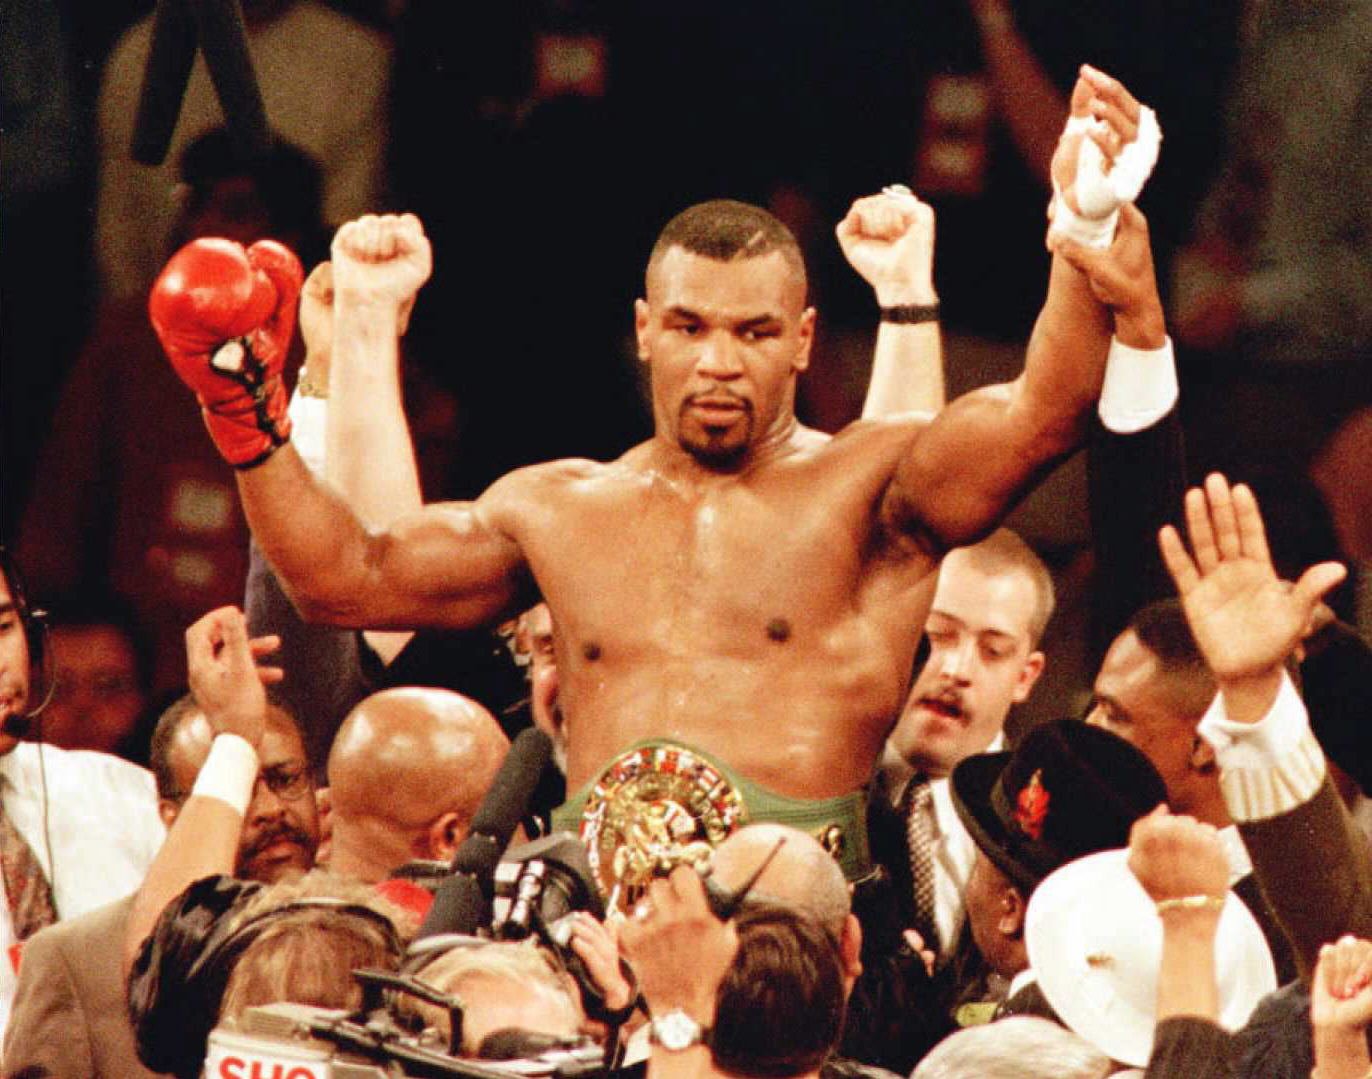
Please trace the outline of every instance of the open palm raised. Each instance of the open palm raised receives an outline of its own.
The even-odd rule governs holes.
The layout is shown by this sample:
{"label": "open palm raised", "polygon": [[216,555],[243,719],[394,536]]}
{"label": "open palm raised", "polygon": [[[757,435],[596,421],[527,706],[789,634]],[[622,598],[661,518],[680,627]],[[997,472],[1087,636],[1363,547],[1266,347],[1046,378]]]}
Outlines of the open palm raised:
{"label": "open palm raised", "polygon": [[1340,563],[1322,563],[1308,569],[1293,586],[1279,578],[1272,564],[1259,507],[1251,489],[1241,483],[1232,487],[1222,475],[1210,474],[1203,489],[1192,488],[1184,499],[1190,554],[1173,526],[1164,527],[1159,536],[1160,551],[1178,590],[1191,629],[1209,666],[1221,684],[1264,675],[1282,664],[1301,639],[1319,601],[1345,578],[1346,570]]}

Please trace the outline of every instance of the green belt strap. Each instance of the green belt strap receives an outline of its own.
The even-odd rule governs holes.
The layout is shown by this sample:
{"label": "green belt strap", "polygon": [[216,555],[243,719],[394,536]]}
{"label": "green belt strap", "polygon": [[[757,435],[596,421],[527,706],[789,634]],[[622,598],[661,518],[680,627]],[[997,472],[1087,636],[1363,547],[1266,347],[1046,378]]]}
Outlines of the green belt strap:
{"label": "green belt strap", "polygon": [[[866,826],[868,797],[865,789],[838,796],[816,800],[799,799],[779,794],[745,778],[693,747],[682,745],[693,753],[711,761],[739,792],[747,809],[747,823],[770,821],[793,827],[812,835],[832,850],[832,844],[826,841],[826,833],[836,828],[841,839],[837,858],[847,880],[854,881],[871,874],[872,864]],[[579,832],[584,808],[598,777],[585,784],[551,814],[552,829]],[[660,739],[637,742],[626,753],[642,747],[679,744]]]}

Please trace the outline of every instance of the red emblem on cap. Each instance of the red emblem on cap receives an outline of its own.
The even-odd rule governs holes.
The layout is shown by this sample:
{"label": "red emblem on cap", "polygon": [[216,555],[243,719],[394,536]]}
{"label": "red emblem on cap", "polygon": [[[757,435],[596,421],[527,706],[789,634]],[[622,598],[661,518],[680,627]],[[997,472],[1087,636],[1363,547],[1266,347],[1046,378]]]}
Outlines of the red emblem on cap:
{"label": "red emblem on cap", "polygon": [[1041,768],[1033,773],[1027,785],[1019,792],[1016,802],[1015,819],[1021,830],[1035,840],[1041,839],[1044,825],[1051,799],[1050,795],[1041,782]]}

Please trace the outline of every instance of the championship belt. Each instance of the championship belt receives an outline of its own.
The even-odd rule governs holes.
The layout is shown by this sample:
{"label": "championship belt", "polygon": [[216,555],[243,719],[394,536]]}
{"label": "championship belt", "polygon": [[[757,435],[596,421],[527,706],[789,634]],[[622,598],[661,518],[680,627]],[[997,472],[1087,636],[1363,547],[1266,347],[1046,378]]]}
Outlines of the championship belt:
{"label": "championship belt", "polygon": [[738,787],[713,763],[689,749],[673,745],[651,745],[631,749],[613,760],[592,787],[584,806],[579,834],[609,909],[627,913],[645,892],[649,882],[683,863],[702,868],[716,845],[748,821],[747,809]]}

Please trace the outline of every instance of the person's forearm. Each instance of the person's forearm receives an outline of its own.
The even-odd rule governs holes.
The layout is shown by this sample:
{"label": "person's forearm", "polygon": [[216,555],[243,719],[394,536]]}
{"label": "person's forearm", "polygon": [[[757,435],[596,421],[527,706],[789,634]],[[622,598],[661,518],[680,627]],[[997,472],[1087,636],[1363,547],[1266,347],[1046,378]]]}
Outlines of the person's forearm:
{"label": "person's forearm", "polygon": [[1240,679],[1231,679],[1221,682],[1219,688],[1222,695],[1227,718],[1237,723],[1258,723],[1271,710],[1281,687],[1283,670],[1280,665]]}
{"label": "person's forearm", "polygon": [[[361,519],[372,528],[382,528],[398,517],[421,507],[423,499],[413,445],[404,411],[396,311],[388,305],[367,304],[340,292],[336,298],[334,344],[330,368],[326,474]],[[408,643],[413,633],[369,631],[365,640],[383,662],[388,664]]]}
{"label": "person's forearm", "polygon": [[340,292],[336,298],[334,342],[330,367],[326,474],[365,524],[382,528],[398,517],[419,508],[423,501],[410,432],[405,418],[399,371],[399,344],[394,306],[357,301]]}
{"label": "person's forearm", "polygon": [[1315,1065],[1310,1079],[1365,1079],[1372,1069],[1372,1060],[1369,1056],[1365,1030],[1331,1026],[1315,1025],[1314,1030],[1314,1043]]}
{"label": "person's forearm", "polygon": [[938,320],[906,326],[884,321],[879,326],[873,360],[872,376],[862,413],[862,419],[874,419],[911,412],[938,413],[946,403],[941,332]]}
{"label": "person's forearm", "polygon": [[1064,452],[1084,435],[1087,420],[1099,397],[1110,340],[1114,325],[1110,312],[1096,300],[1085,277],[1061,257],[1053,257],[1047,298],[1033,329],[1026,353],[1025,368],[1016,388],[1031,423],[1062,443],[1059,452]]}
{"label": "person's forearm", "polygon": [[1181,1015],[1218,1020],[1219,1012],[1214,949],[1219,912],[1207,910],[1174,910],[1161,915],[1163,926],[1163,942],[1158,979],[1157,1021]]}
{"label": "person's forearm", "polygon": [[123,943],[123,962],[126,973],[131,968],[143,941],[153,929],[164,907],[194,881],[216,874],[233,874],[244,818],[256,781],[259,760],[249,743],[234,735],[217,735],[192,791],[177,817],[132,903]]}

